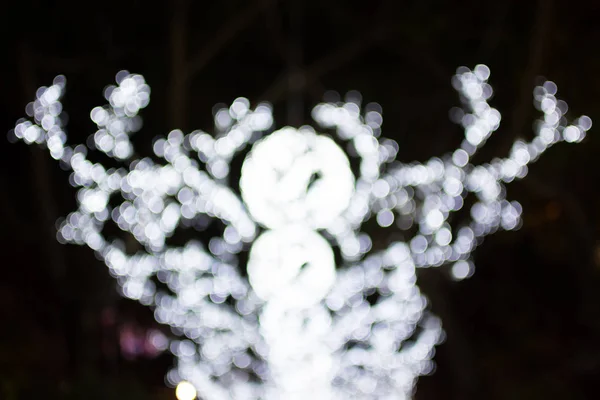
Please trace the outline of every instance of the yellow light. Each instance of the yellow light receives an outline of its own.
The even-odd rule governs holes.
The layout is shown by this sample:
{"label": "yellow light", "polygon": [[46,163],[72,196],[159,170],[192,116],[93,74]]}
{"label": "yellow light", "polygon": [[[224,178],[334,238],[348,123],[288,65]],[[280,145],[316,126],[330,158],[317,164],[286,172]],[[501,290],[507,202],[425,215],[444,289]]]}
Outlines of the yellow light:
{"label": "yellow light", "polygon": [[196,398],[197,392],[194,386],[190,383],[186,381],[182,381],[177,385],[175,393],[178,400],[192,400]]}

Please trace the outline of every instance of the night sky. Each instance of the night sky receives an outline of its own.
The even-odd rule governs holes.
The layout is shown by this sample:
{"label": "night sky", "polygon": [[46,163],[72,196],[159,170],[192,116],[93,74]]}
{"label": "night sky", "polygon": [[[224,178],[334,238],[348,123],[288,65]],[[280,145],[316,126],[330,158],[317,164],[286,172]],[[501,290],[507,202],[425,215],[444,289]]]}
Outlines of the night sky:
{"label": "night sky", "polygon": [[[139,153],[150,155],[153,139],[175,128],[212,130],[212,108],[240,97],[273,103],[277,127],[310,123],[310,109],[329,91],[360,91],[365,102],[377,102],[383,107],[383,135],[400,143],[399,161],[422,161],[454,150],[464,137],[461,128],[449,119],[449,110],[461,103],[450,81],[458,66],[489,65],[494,96],[490,103],[502,113],[502,125],[472,161],[477,164],[506,155],[515,139],[532,139],[532,121],[540,116],[533,106],[532,91],[543,77],[558,84],[558,97],[568,103],[570,119],[585,113],[600,124],[600,27],[600,5],[593,1],[444,1],[340,0],[113,1],[98,2],[24,0],[1,5],[2,61],[0,132],[12,129],[39,86],[49,85],[58,73],[67,76],[67,94],[63,102],[68,118],[69,144],[84,143],[95,130],[89,110],[105,103],[102,93],[120,69],[142,74],[152,89],[151,104],[141,112],[145,125],[132,139]],[[508,184],[508,197],[523,204],[523,224],[519,230],[490,235],[475,253],[475,276],[460,282],[453,281],[447,269],[419,270],[419,285],[430,301],[430,309],[442,318],[448,339],[436,349],[436,373],[418,380],[416,399],[597,399],[600,385],[600,181],[600,143],[595,125],[580,144],[561,143],[551,148],[530,169],[526,179]],[[76,208],[75,189],[68,184],[69,172],[61,170],[46,152],[0,136],[0,399],[174,399],[173,390],[165,387],[164,375],[172,364],[172,356],[130,344],[154,331],[170,332],[153,320],[152,310],[118,295],[117,285],[89,248],[57,244],[55,221]],[[377,249],[411,236],[394,225],[384,230],[371,223],[366,225]],[[465,209],[453,217],[457,225],[469,215]],[[211,231],[194,234],[203,241]]]}

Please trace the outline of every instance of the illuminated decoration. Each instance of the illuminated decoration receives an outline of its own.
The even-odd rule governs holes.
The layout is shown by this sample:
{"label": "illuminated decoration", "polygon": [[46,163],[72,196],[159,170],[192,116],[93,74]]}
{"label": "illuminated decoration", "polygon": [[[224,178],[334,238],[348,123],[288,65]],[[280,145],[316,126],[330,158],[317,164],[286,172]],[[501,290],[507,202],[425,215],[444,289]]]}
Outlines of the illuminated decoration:
{"label": "illuminated decoration", "polygon": [[[104,90],[108,105],[92,109],[91,118],[99,128],[90,138],[94,148],[126,166],[112,169],[89,160],[86,146],[68,146],[61,116],[66,79],[59,75],[51,86],[40,88],[26,110],[32,120],[19,120],[12,137],[47,147],[52,157],[71,170],[70,184],[78,188],[78,208],[59,224],[58,240],[88,246],[105,262],[125,296],[152,307],[158,322],[170,325],[179,337],[168,344],[178,363],[167,375],[167,383],[177,387],[177,398],[226,399],[410,399],[417,377],[432,372],[434,349],[443,336],[440,320],[426,310],[427,302],[416,284],[415,269],[448,265],[455,280],[466,278],[475,272],[470,256],[485,236],[500,229],[510,230],[519,227],[521,206],[507,200],[505,184],[526,176],[528,165],[556,142],[581,142],[592,123],[585,115],[566,125],[566,103],[556,98],[556,85],[549,81],[534,89],[535,104],[542,114],[536,125],[533,141],[515,141],[508,157],[475,166],[469,160],[500,125],[501,114],[486,102],[492,95],[487,66],[479,65],[472,70],[460,67],[452,81],[465,106],[454,114],[465,130],[465,140],[453,153],[421,163],[402,164],[396,161],[397,142],[381,137],[382,113],[378,104],[367,105],[363,111],[356,94],[344,102],[318,104],[312,114],[320,129],[333,132],[329,137],[309,127],[284,128],[269,134],[273,121],[270,105],[261,103],[253,109],[244,97],[215,113],[215,135],[195,131],[187,135],[176,129],[154,143],[155,159],[136,157],[129,136],[142,127],[138,112],[149,104],[150,89],[142,76],[123,71],[117,74],[117,84]],[[405,228],[416,224],[417,232],[408,243],[394,242],[382,251],[372,251],[371,238],[360,230],[363,223],[373,217],[382,228],[394,225]],[[179,226],[202,228],[207,217],[223,221],[224,233],[205,244],[193,240],[178,248],[166,243]],[[102,234],[109,222],[132,235],[144,250],[128,255],[122,241]],[[243,164],[238,195],[228,183],[232,158],[252,144]],[[463,207],[465,197],[474,194],[470,221],[453,228],[449,215]],[[239,254],[248,253],[248,265],[241,265]],[[338,248],[341,261],[336,263],[333,249]],[[350,159],[357,161],[354,173]]]}

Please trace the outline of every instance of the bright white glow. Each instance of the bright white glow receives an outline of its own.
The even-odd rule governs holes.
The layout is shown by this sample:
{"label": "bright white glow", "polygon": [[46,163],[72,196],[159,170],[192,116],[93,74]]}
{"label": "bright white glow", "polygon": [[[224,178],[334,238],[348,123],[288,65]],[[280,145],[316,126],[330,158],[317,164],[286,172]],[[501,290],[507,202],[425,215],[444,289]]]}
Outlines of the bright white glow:
{"label": "bright white glow", "polygon": [[325,228],[346,209],[354,191],[354,177],[350,170],[348,159],[344,153],[330,138],[318,135],[307,129],[298,130],[291,128],[285,128],[273,133],[254,145],[242,168],[240,187],[244,201],[254,219],[269,228],[273,229],[301,221],[305,222],[314,229]]}
{"label": "bright white glow", "polygon": [[178,400],[191,400],[195,399],[197,394],[196,390],[192,384],[188,382],[184,381],[182,381],[177,385],[176,390],[176,396]]}
{"label": "bright white glow", "polygon": [[461,280],[471,276],[474,273],[472,264],[466,261],[458,261],[452,266],[451,271],[452,277],[457,280]]}
{"label": "bright white glow", "polygon": [[[432,372],[434,348],[443,335],[440,320],[426,311],[427,301],[416,284],[417,268],[451,266],[450,275],[458,281],[474,274],[471,256],[484,237],[500,229],[518,229],[522,210],[519,202],[507,200],[506,183],[526,177],[529,165],[551,146],[561,141],[581,143],[593,122],[586,115],[565,126],[566,103],[557,99],[557,86],[549,81],[534,89],[535,105],[541,112],[532,142],[515,141],[509,155],[478,166],[471,163],[472,157],[500,125],[501,114],[487,103],[494,91],[487,82],[491,71],[484,64],[471,69],[460,67],[452,81],[465,105],[451,114],[464,129],[465,139],[453,153],[421,163],[402,164],[395,161],[399,143],[382,137],[383,112],[377,103],[361,108],[359,93],[349,93],[347,101],[318,104],[312,114],[320,129],[330,129],[334,137],[319,134],[311,128],[284,128],[260,139],[274,124],[270,105],[261,103],[252,109],[249,101],[243,97],[214,112],[215,133],[173,131],[153,143],[153,151],[162,162],[149,158],[135,159],[129,136],[142,126],[137,113],[149,104],[150,89],[142,76],[119,71],[116,84],[105,89],[106,105],[94,108],[89,115],[99,128],[92,138],[93,147],[126,166],[112,169],[88,160],[86,146],[68,146],[61,116],[66,79],[58,75],[50,87],[41,87],[25,110],[32,120],[18,120],[12,135],[28,144],[46,145],[52,157],[73,171],[68,181],[77,189],[78,208],[61,221],[57,239],[63,243],[86,244],[104,261],[125,295],[153,308],[156,319],[182,333],[180,338],[168,339],[157,333],[149,339],[157,349],[171,349],[178,363],[165,377],[181,400],[197,397],[207,400],[306,399],[410,399],[417,377]],[[360,227],[372,217],[381,227],[417,227],[416,236],[371,253],[372,240]],[[219,219],[225,227],[222,235],[211,238],[207,244],[191,241],[178,248],[165,244],[180,226],[204,229],[212,219]],[[130,256],[119,239],[103,235],[105,224],[114,224],[140,242],[142,250]],[[241,197],[228,183],[233,158],[254,142],[240,173]],[[452,213],[462,208],[468,195],[475,197],[464,225],[452,226]],[[356,177],[342,148],[350,148],[358,161]],[[248,280],[242,276],[239,254],[248,251]],[[339,248],[340,264],[336,266],[332,246]],[[167,286],[168,290],[158,289],[155,280]]]}
{"label": "bright white glow", "polygon": [[325,297],[335,280],[335,264],[332,250],[328,242],[316,232],[302,225],[290,225],[282,228],[265,232],[255,241],[250,252],[248,264],[248,272],[251,284],[257,295],[262,299],[277,303],[283,303],[291,307],[307,307],[318,303]]}

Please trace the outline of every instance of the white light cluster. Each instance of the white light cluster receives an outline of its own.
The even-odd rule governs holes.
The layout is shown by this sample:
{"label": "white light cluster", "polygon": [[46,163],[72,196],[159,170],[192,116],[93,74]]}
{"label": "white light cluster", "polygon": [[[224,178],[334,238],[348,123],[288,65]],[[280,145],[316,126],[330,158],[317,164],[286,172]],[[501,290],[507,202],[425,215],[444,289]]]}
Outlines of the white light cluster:
{"label": "white light cluster", "polygon": [[91,119],[98,126],[98,130],[93,136],[93,141],[97,149],[116,159],[123,160],[133,155],[133,147],[128,136],[141,128],[141,120],[137,115],[140,109],[148,105],[150,97],[150,88],[141,75],[132,75],[125,71],[120,71],[116,78],[118,86],[108,86],[105,90],[105,98],[109,101],[109,105],[102,107],[95,107],[90,114]]}
{"label": "white light cluster", "polygon": [[[487,102],[494,92],[487,82],[490,73],[488,67],[479,64],[472,71],[465,67],[459,68],[451,83],[459,91],[465,110],[457,110],[466,135],[460,148],[441,158],[432,158],[426,164],[418,163],[402,164],[394,161],[386,169],[386,173],[373,177],[371,185],[365,185],[359,207],[350,207],[344,217],[355,224],[346,227],[345,236],[374,212],[380,226],[388,226],[398,218],[401,226],[418,225],[418,234],[408,242],[412,257],[417,267],[439,266],[460,261],[459,265],[450,269],[457,280],[471,275],[473,267],[469,260],[472,252],[481,242],[481,238],[500,229],[512,230],[518,226],[522,209],[518,202],[507,200],[504,184],[526,176],[528,164],[536,160],[550,146],[561,141],[580,142],[591,127],[591,118],[582,116],[569,125],[565,124],[566,102],[556,99],[556,85],[549,81],[534,89],[535,104],[544,114],[536,123],[534,139],[530,142],[519,140],[515,142],[507,158],[499,158],[482,165],[472,165],[469,160],[499,126],[501,118],[499,111],[489,106]],[[367,132],[370,128],[359,115],[357,105],[350,106],[346,104],[326,104],[315,107],[315,121],[326,127],[336,127],[340,137],[356,137],[357,132]],[[460,227],[452,227],[448,220],[452,212],[462,209],[465,197],[471,192],[476,196],[476,201],[471,207],[471,222]],[[380,160],[389,161],[388,150],[382,151],[380,145]],[[358,181],[357,192],[362,187]],[[471,265],[468,273],[463,272]],[[356,151],[361,154],[361,146]]]}
{"label": "white light cluster", "polygon": [[[262,103],[252,110],[247,99],[240,98],[214,113],[216,135],[195,131],[187,135],[177,130],[154,142],[154,154],[165,162],[159,164],[149,157],[132,160],[127,168],[108,168],[89,160],[86,146],[68,147],[60,116],[66,79],[57,76],[52,86],[40,88],[26,110],[33,121],[20,120],[13,135],[27,143],[46,144],[52,156],[73,170],[69,182],[78,189],[79,208],[59,224],[59,241],[88,245],[104,260],[126,296],[154,308],[156,320],[171,326],[182,338],[170,342],[170,349],[177,358],[177,367],[167,374],[167,381],[186,396],[209,400],[242,399],[410,399],[417,377],[432,371],[435,346],[443,336],[440,320],[426,311],[427,302],[416,284],[416,268],[452,264],[451,275],[461,280],[474,274],[471,254],[485,236],[499,229],[515,229],[520,222],[521,206],[506,199],[505,183],[525,177],[528,165],[557,141],[581,142],[592,121],[583,115],[568,126],[565,122],[566,103],[556,99],[556,85],[549,81],[534,89],[535,104],[544,116],[537,122],[533,141],[516,141],[507,158],[495,159],[486,164],[474,165],[469,160],[499,126],[501,114],[486,102],[492,95],[487,66],[477,65],[473,71],[461,66],[452,81],[465,105],[453,114],[465,129],[465,140],[453,153],[421,163],[401,164],[395,161],[399,144],[381,137],[382,111],[375,103],[362,110],[356,97],[344,103],[323,103],[315,107],[312,115],[321,128],[335,130],[334,138],[318,134],[311,127],[284,128],[260,139],[274,124],[270,106]],[[148,105],[150,90],[142,76],[122,72],[104,94],[110,104],[92,109],[91,118],[98,126],[92,146],[116,160],[127,160],[134,154],[129,135],[142,127],[137,112]],[[371,252],[371,239],[360,227],[373,216],[381,227],[418,225],[418,233],[407,243],[395,242],[383,251]],[[201,228],[206,217],[221,219],[225,227],[222,237],[213,237],[206,245],[193,240],[178,248],[166,243],[180,225]],[[144,250],[128,255],[122,241],[103,236],[104,225],[110,221],[136,238]],[[255,142],[242,167],[239,196],[228,183],[232,157]],[[461,209],[469,192],[475,195],[470,221],[459,227],[450,226],[451,213]],[[241,275],[238,254],[249,250],[248,280]],[[359,159],[359,173],[355,177],[342,146]],[[344,263],[336,267],[331,246],[338,246]]]}
{"label": "white light cluster", "polygon": [[36,93],[36,101],[29,103],[26,107],[26,112],[29,117],[33,117],[34,122],[26,120],[20,120],[13,131],[16,138],[21,139],[27,144],[36,143],[48,146],[52,158],[59,159],[65,157],[64,146],[66,139],[66,135],[62,128],[62,122],[60,118],[62,111],[62,103],[60,103],[66,81],[64,76],[57,76],[50,87],[40,87]]}

